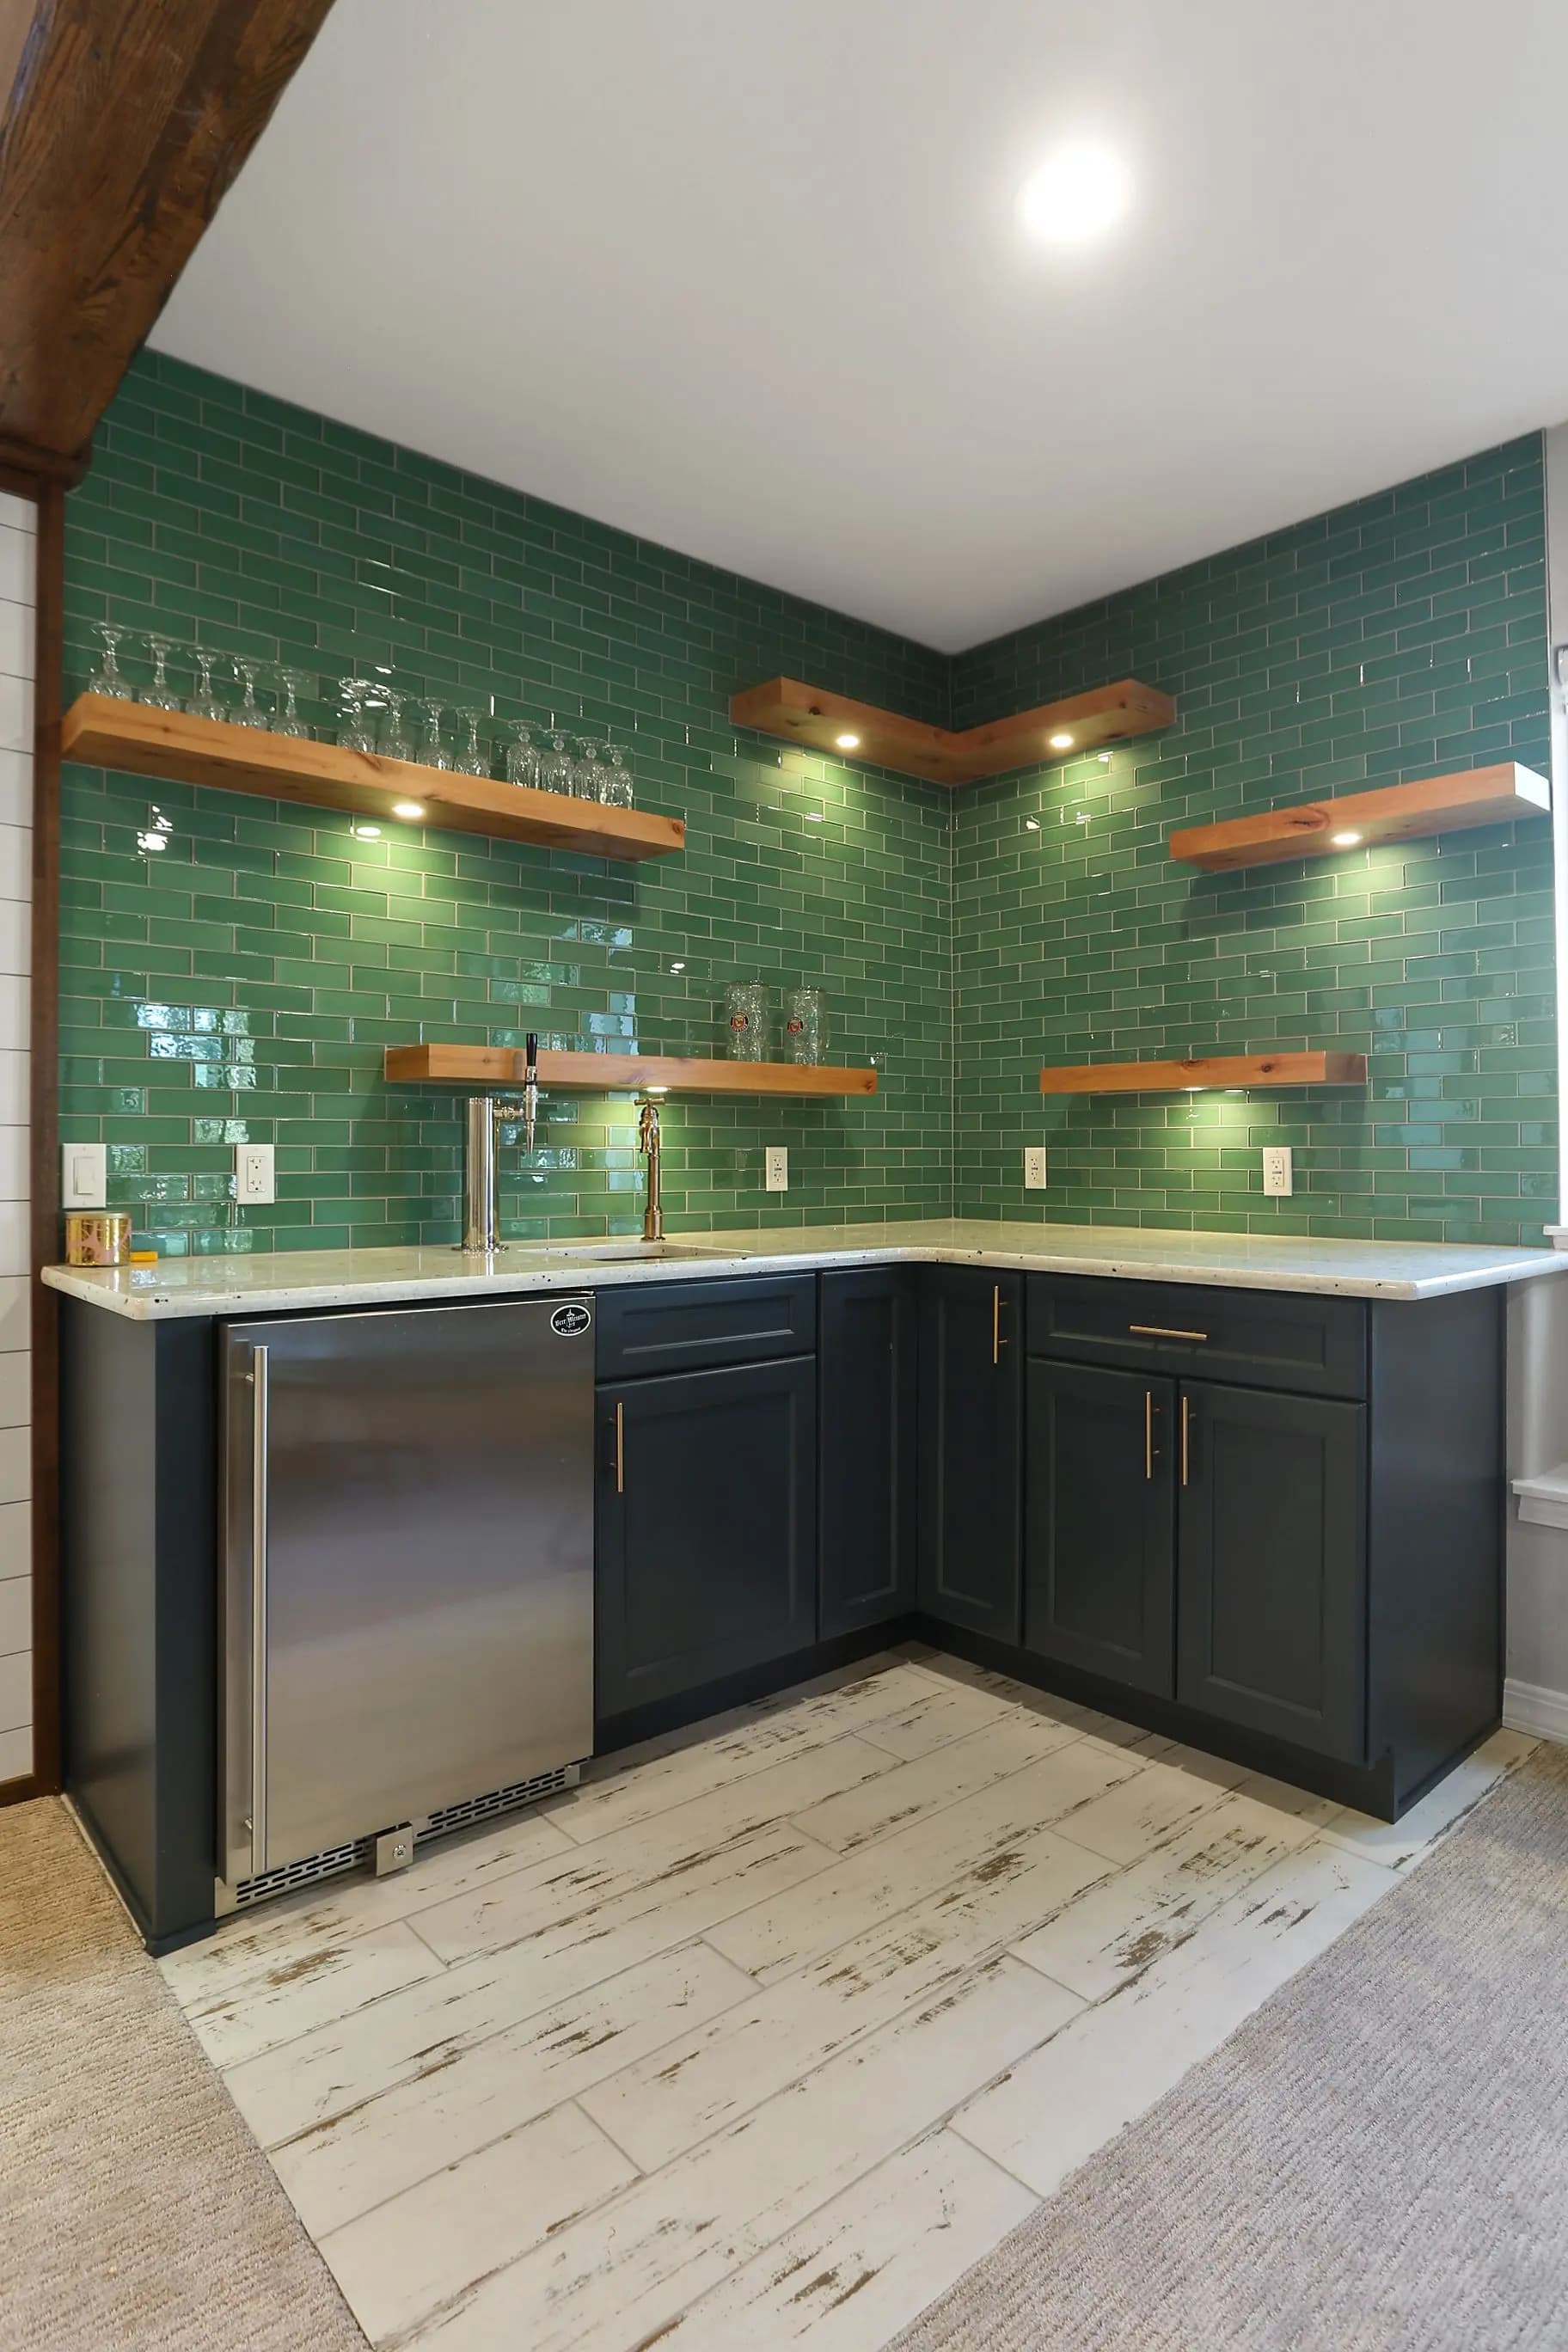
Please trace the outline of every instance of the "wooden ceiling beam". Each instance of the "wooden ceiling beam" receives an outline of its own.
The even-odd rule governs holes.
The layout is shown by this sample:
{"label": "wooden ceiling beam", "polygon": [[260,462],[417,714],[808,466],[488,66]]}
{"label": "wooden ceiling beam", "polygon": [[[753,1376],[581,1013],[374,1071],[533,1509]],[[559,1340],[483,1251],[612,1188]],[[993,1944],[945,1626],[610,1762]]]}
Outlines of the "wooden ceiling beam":
{"label": "wooden ceiling beam", "polygon": [[12,463],[53,478],[83,467],[92,430],[324,19],[331,0],[5,0],[0,3],[0,441]]}

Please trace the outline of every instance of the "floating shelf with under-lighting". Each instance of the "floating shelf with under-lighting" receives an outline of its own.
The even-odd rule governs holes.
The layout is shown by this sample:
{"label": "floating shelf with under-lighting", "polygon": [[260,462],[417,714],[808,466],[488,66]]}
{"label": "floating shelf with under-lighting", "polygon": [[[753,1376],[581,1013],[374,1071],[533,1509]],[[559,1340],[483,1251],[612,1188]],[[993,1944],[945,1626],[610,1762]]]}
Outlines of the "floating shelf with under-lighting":
{"label": "floating shelf with under-lighting", "polygon": [[1214,872],[1225,872],[1506,822],[1549,814],[1552,792],[1547,778],[1515,763],[1506,763],[1227,820],[1213,825],[1173,830],[1168,843],[1170,857]]}
{"label": "floating shelf with under-lighting", "polygon": [[1125,680],[961,731],[938,727],[782,677],[735,695],[729,705],[731,721],[822,752],[837,752],[927,781],[955,787],[1168,727],[1176,715],[1173,698],[1135,680]]}
{"label": "floating shelf with under-lighting", "polygon": [[[632,1090],[824,1098],[875,1096],[879,1085],[875,1069],[673,1056],[541,1050],[536,1072],[540,1087],[605,1092]],[[481,1088],[521,1086],[525,1075],[524,1055],[517,1049],[439,1044],[384,1048],[384,1073],[389,1083],[447,1083]]]}
{"label": "floating shelf with under-lighting", "polygon": [[1321,1087],[1364,1087],[1367,1074],[1366,1055],[1354,1052],[1313,1051],[1043,1067],[1038,1085],[1042,1096]]}
{"label": "floating shelf with under-lighting", "polygon": [[81,695],[61,722],[62,758],[185,783],[346,812],[373,821],[417,823],[613,859],[638,860],[682,850],[686,833],[682,821],[363,753],[337,746],[100,696]]}

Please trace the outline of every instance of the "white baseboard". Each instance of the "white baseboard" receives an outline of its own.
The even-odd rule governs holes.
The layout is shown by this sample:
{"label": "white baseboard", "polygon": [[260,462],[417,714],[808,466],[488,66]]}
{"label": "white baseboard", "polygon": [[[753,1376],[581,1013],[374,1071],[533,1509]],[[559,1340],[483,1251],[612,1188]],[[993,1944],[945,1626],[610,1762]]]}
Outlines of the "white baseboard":
{"label": "white baseboard", "polygon": [[1568,1693],[1510,1677],[1505,1683],[1503,1717],[1505,1726],[1521,1733],[1568,1744]]}

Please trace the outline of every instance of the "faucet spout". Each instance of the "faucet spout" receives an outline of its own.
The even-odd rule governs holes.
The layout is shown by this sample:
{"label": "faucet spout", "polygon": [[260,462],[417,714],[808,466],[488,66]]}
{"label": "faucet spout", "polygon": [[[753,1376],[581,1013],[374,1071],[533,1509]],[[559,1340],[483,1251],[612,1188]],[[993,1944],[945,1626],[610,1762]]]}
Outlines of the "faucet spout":
{"label": "faucet spout", "polygon": [[647,1160],[647,1181],[642,1239],[646,1242],[658,1242],[665,1238],[661,1200],[661,1143],[658,1104],[644,1097],[639,1109],[638,1130],[638,1147]]}

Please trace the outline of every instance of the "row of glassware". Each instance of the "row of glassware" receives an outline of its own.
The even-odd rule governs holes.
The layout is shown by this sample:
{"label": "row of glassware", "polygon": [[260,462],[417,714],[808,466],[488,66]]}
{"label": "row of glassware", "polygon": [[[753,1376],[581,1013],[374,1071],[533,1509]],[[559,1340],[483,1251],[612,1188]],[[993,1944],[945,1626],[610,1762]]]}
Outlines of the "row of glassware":
{"label": "row of glassware", "polygon": [[[724,1039],[728,1056],[737,1060],[761,1062],[774,1058],[772,1027],[773,1011],[765,984],[742,981],[726,985],[724,992]],[[826,1016],[823,992],[816,986],[805,985],[780,991],[778,1058],[804,1066],[821,1062],[826,1040]]]}
{"label": "row of glassware", "polygon": [[[502,743],[480,735],[488,714],[442,697],[414,694],[376,678],[353,676],[334,681],[338,709],[328,734],[344,749],[487,779],[498,772],[517,786],[622,806],[633,803],[633,777],[620,747],[521,720],[500,720],[511,740]],[[310,738],[315,731],[298,708],[316,698],[321,682],[313,674],[286,665],[176,645],[173,639],[100,622],[93,628],[103,648],[99,667],[87,683],[87,692],[298,738]],[[128,643],[146,655],[152,674],[141,683],[126,677],[120,652]],[[195,668],[188,691],[170,678],[169,664],[184,654]],[[443,723],[452,718],[458,740],[450,743]]]}

